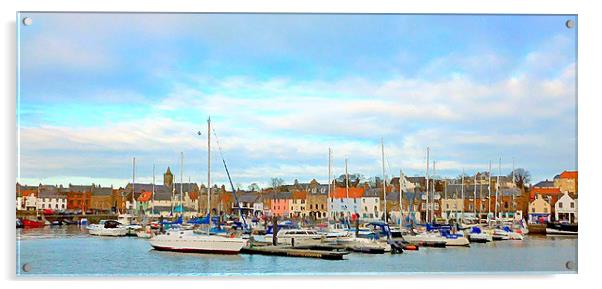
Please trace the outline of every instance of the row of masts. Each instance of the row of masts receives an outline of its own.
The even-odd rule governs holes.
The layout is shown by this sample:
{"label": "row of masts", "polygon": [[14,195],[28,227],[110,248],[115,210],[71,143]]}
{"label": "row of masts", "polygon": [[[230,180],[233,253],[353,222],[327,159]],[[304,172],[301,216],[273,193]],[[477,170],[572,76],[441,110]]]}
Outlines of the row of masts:
{"label": "row of masts", "polygon": [[[426,147],[426,172],[425,176],[426,184],[426,189],[425,202],[426,206],[425,210],[426,222],[432,223],[435,217],[434,213],[435,185],[436,161],[433,161],[432,169],[433,171],[433,184],[431,187],[430,162],[430,147]],[[385,163],[385,158],[384,141],[381,137],[382,180],[382,187],[384,204],[383,205],[383,220],[387,222],[388,214],[386,197],[387,189],[387,179]],[[495,203],[494,213],[497,217],[499,206],[499,196],[501,169],[501,158],[499,158],[497,180],[496,178]],[[332,179],[332,149],[328,148],[328,196],[332,197],[332,188],[333,184]],[[400,168],[399,189],[399,196],[400,218],[403,216],[403,182],[405,182],[405,178],[402,170]],[[491,208],[490,204],[491,194],[491,162],[490,160],[488,174],[488,194],[487,199],[489,204],[487,207],[488,210],[487,215],[491,214]],[[346,198],[349,198],[349,185],[348,158],[345,158],[345,182]],[[464,189],[465,179],[465,172],[462,168],[461,185],[461,199],[463,205],[465,194]],[[477,174],[475,174],[474,196],[473,199],[473,211],[476,215],[476,192]],[[514,158],[512,164],[512,183],[515,184],[515,177]],[[447,182],[445,182],[445,197],[447,200]],[[512,194],[512,202],[514,203],[515,194]],[[462,204],[462,218],[464,214],[464,207]]]}

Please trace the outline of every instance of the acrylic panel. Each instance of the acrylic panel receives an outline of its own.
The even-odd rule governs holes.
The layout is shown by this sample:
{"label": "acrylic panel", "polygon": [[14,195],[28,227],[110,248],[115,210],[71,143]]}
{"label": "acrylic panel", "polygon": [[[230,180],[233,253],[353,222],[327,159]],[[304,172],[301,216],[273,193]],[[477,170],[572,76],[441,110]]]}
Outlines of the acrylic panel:
{"label": "acrylic panel", "polygon": [[16,195],[17,253],[16,272],[18,276],[173,275],[355,275],[440,273],[577,273],[578,225],[577,110],[577,15],[359,14],[131,13],[83,13],[21,12],[17,14],[17,133],[18,137]]}

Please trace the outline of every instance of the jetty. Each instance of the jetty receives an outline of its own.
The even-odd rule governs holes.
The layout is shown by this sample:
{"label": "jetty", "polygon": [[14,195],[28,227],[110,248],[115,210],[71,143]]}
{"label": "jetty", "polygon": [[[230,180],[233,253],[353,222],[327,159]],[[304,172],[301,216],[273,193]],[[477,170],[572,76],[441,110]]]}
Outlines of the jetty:
{"label": "jetty", "polygon": [[296,257],[311,258],[315,258],[329,260],[344,260],[343,256],[349,254],[349,252],[345,251],[313,250],[304,248],[300,248],[288,246],[284,246],[278,245],[276,246],[270,245],[268,246],[253,246],[243,247],[240,253],[251,254],[269,255],[276,256]]}

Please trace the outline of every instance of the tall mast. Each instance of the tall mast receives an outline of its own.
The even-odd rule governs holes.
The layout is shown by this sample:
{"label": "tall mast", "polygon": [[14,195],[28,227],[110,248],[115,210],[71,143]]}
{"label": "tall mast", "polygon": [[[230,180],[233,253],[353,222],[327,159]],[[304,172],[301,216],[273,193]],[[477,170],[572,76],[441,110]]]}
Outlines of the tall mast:
{"label": "tall mast", "polygon": [[[449,204],[449,201],[447,191],[447,180],[445,177],[444,182],[444,198],[446,203]],[[447,211],[446,214],[446,218],[449,219],[449,211]],[[441,208],[443,212],[443,204],[441,207]]]}
{"label": "tall mast", "polygon": [[385,224],[387,221],[387,212],[386,193],[386,181],[385,166],[384,147],[384,140],[381,136],[381,147],[382,163],[383,183],[383,192],[384,212],[384,216],[383,216]]}
{"label": "tall mast", "polygon": [[181,152],[180,157],[181,155],[180,162],[180,202],[180,212],[183,216],[184,211],[183,204],[183,152]]}
{"label": "tall mast", "polygon": [[514,158],[512,158],[512,188],[515,188],[512,191],[512,210],[515,212],[512,214],[516,214],[516,208],[514,204],[514,193],[516,189],[516,181],[514,177]]}
{"label": "tall mast", "polygon": [[[135,178],[135,169],[136,163],[135,165],[136,160],[134,156],[133,158],[132,175],[132,214],[135,214],[135,206],[136,208],[135,199]],[[85,204],[85,200],[84,198],[84,202]]]}
{"label": "tall mast", "polygon": [[208,167],[207,168],[207,180],[208,184],[207,197],[208,221],[208,226],[207,235],[211,234],[210,233],[211,223],[211,176],[210,172],[211,170],[211,155],[210,151],[211,151],[210,141],[211,137],[210,138],[211,125],[210,116],[207,121],[208,126],[207,135],[208,135],[207,142],[208,151],[207,163]]}
{"label": "tall mast", "polygon": [[153,176],[152,189],[152,193],[151,210],[151,215],[154,215],[154,209],[155,191],[155,165],[153,162]]}
{"label": "tall mast", "polygon": [[475,172],[474,183],[473,201],[473,213],[476,218],[476,207],[477,201],[476,203],[477,195],[477,173],[479,172]]}
{"label": "tall mast", "polygon": [[332,151],[330,147],[328,150],[328,198],[331,198],[331,167]]}
{"label": "tall mast", "polygon": [[491,204],[491,168],[491,161],[489,161],[488,181],[488,195],[487,199],[488,203],[487,205],[488,209],[488,216],[487,214],[488,218],[491,212],[490,208]]}
{"label": "tall mast", "polygon": [[463,168],[462,172],[461,185],[461,219],[463,219],[464,215],[464,179],[465,173]]}
{"label": "tall mast", "polygon": [[403,205],[402,200],[403,202],[402,194],[403,196],[402,189],[402,181],[404,177],[403,174],[402,170],[400,169],[399,188],[399,201],[400,215],[399,220],[400,230],[402,229],[403,213]]}
{"label": "tall mast", "polygon": [[430,148],[428,147],[427,146],[426,159],[426,200],[425,217],[427,224],[429,221],[429,160],[429,152]]}
{"label": "tall mast", "polygon": [[498,206],[499,200],[498,202],[499,194],[500,183],[501,165],[501,156],[499,159],[499,166],[498,173],[496,181],[496,196],[495,213],[497,219],[498,211]]}
{"label": "tall mast", "polygon": [[345,158],[345,176],[346,193],[346,197],[348,200],[349,196],[349,182],[348,165],[348,160],[349,159]]}
{"label": "tall mast", "polygon": [[431,205],[431,223],[435,218],[435,209],[434,202],[435,204],[434,198],[435,200],[435,196],[436,178],[435,180],[436,172],[436,161],[433,161],[433,182],[432,186]]}

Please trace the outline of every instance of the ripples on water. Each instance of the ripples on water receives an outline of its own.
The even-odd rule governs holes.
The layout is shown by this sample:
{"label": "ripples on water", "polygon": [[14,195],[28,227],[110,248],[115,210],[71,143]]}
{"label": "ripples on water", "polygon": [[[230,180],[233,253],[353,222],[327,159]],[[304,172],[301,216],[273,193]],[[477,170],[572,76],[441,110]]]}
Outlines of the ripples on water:
{"label": "ripples on water", "polygon": [[[577,271],[566,269],[566,261],[573,261],[576,265],[577,247],[577,237],[562,237],[528,236],[524,241],[502,241],[483,244],[471,244],[471,248],[422,248],[418,251],[408,251],[399,255],[386,254],[382,255],[357,254],[353,253],[345,256],[346,260],[333,261],[305,258],[296,258],[242,254],[237,255],[190,254],[153,251],[147,240],[133,237],[97,237],[88,235],[84,228],[72,226],[48,227],[37,229],[17,229],[17,273],[23,275],[204,275],[234,275],[281,274],[367,274],[383,273],[388,274],[428,272],[526,272],[573,273]],[[27,263],[32,266],[30,272],[20,271],[21,265]]]}

